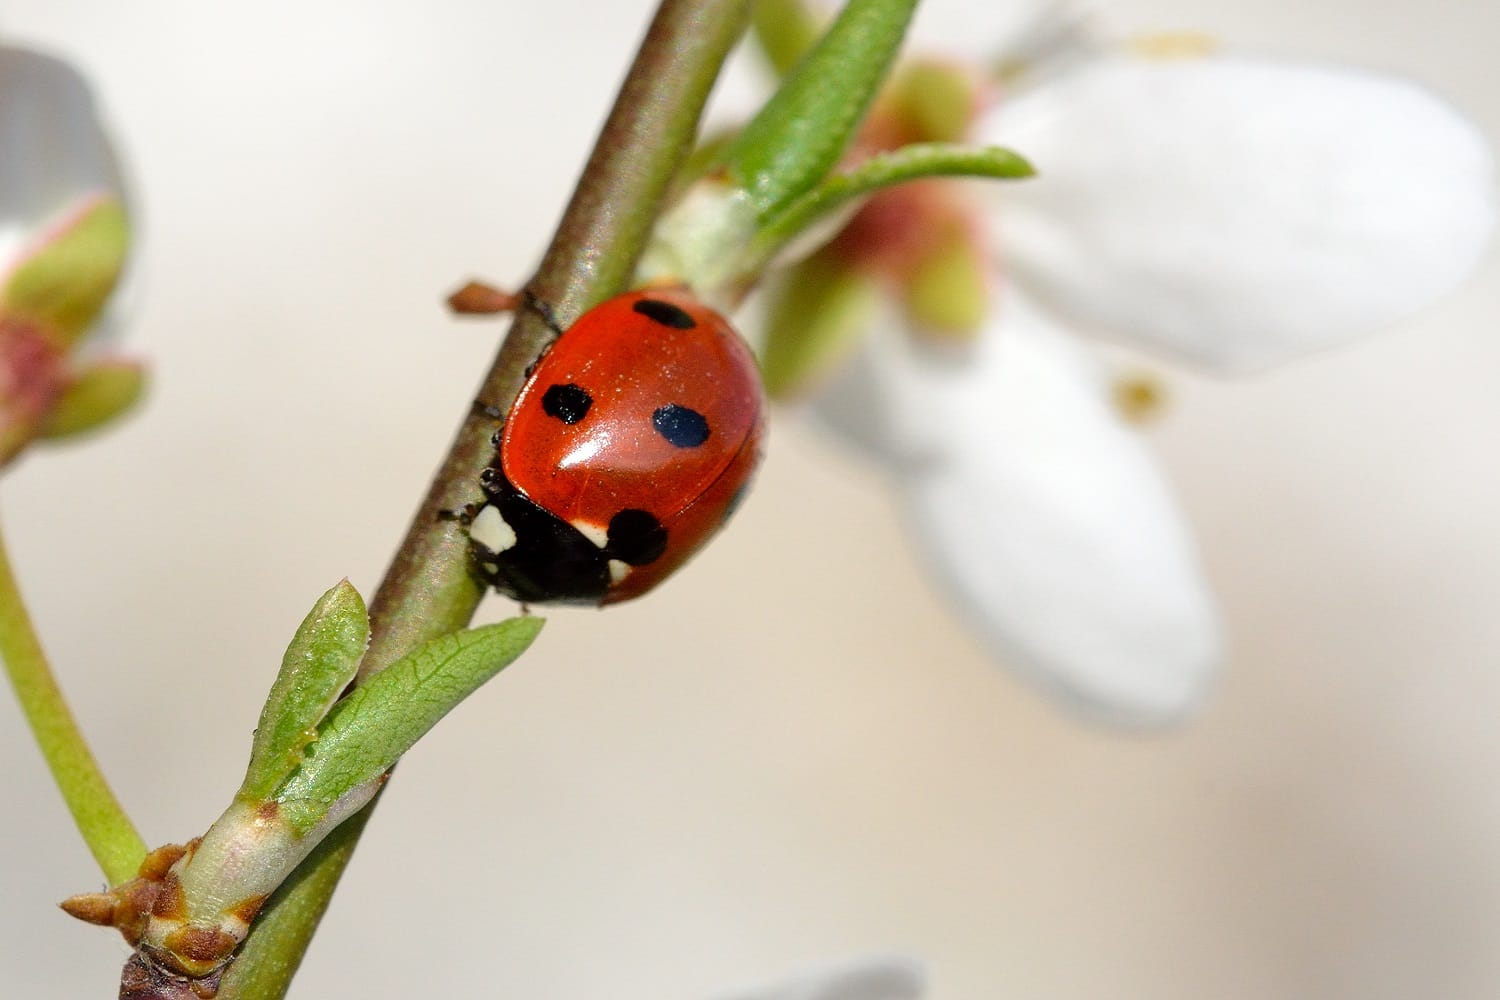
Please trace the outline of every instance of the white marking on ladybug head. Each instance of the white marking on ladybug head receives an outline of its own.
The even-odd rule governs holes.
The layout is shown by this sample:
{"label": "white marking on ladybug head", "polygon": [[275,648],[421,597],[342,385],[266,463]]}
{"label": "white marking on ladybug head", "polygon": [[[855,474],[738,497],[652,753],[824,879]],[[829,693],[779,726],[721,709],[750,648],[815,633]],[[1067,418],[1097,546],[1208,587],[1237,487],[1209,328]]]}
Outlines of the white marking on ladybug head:
{"label": "white marking on ladybug head", "polygon": [[599,549],[605,548],[608,543],[608,531],[605,527],[580,520],[571,522],[571,525],[583,535]]}
{"label": "white marking on ladybug head", "polygon": [[607,564],[611,582],[613,584],[617,584],[627,577],[631,571],[630,565],[620,560],[614,559],[610,559]]}
{"label": "white marking on ladybug head", "polygon": [[497,575],[499,567],[497,562],[484,562],[482,565],[486,572],[492,575]]}
{"label": "white marking on ladybug head", "polygon": [[504,519],[497,507],[487,505],[475,517],[470,526],[470,538],[490,551],[498,553],[503,552],[514,546],[517,541],[516,532]]}

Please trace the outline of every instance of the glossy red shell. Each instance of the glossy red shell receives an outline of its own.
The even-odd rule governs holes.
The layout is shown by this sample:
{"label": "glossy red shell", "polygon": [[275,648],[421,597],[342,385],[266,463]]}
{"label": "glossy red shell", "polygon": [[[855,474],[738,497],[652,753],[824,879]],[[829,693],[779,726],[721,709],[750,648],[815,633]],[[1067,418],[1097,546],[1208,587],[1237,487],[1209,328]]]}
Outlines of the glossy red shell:
{"label": "glossy red shell", "polygon": [[[522,495],[592,538],[603,538],[613,517],[625,509],[649,512],[667,531],[666,551],[649,563],[634,566],[606,591],[602,604],[643,594],[689,558],[721,526],[758,463],[763,427],[763,394],[754,357],[726,320],[680,289],[656,289],[623,294],[589,311],[562,335],[536,365],[506,421],[500,444],[500,464],[506,478]],[[663,413],[696,415],[690,429],[707,431],[699,443],[674,442],[659,427]],[[561,419],[546,393],[559,387],[588,398],[586,413],[574,421]]]}

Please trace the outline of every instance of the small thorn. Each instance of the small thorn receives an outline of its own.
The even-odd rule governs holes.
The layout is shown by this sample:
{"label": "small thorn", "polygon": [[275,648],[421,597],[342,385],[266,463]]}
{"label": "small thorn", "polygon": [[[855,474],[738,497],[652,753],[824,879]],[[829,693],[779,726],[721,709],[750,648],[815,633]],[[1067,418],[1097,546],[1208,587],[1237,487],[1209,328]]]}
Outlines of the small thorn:
{"label": "small thorn", "polygon": [[470,281],[447,297],[446,302],[452,311],[461,315],[489,315],[513,311],[521,304],[521,296],[501,290],[485,283],[477,281]]}
{"label": "small thorn", "polygon": [[70,916],[88,923],[103,926],[114,926],[117,898],[113,893],[86,893],[73,896],[59,903],[60,908]]}

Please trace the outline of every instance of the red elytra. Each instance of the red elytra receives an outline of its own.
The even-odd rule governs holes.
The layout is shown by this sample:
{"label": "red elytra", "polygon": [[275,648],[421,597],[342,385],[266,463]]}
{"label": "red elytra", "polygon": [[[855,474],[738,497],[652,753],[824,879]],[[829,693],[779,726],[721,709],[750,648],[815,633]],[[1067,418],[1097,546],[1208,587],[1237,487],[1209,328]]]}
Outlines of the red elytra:
{"label": "red elytra", "polygon": [[480,574],[502,592],[527,602],[615,603],[647,592],[684,562],[716,532],[733,509],[759,461],[765,406],[757,368],[748,349],[725,319],[681,289],[652,289],[623,294],[588,311],[538,361],[507,417],[496,455],[483,484],[489,503],[474,519],[472,533]]}

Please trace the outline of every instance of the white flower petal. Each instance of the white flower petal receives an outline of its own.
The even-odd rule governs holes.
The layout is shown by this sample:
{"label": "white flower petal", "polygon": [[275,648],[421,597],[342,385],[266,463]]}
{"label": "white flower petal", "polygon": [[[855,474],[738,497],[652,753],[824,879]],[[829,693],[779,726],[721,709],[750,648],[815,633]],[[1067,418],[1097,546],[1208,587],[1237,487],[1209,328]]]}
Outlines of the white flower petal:
{"label": "white flower petal", "polygon": [[123,196],[119,164],[101,125],[87,82],[64,62],[26,49],[0,45],[0,271],[4,271],[39,228],[91,193],[103,191]]}
{"label": "white flower petal", "polygon": [[907,388],[922,378],[924,369],[914,368],[910,352],[901,348],[907,336],[903,320],[891,302],[878,302],[870,329],[864,332],[862,344],[829,375],[810,401],[809,412],[819,422],[877,462],[897,464],[909,462],[924,446],[905,430],[909,422],[897,412],[899,403],[913,394],[921,395],[921,387]]}
{"label": "white flower petal", "polygon": [[1253,370],[1334,345],[1400,319],[1454,287],[1469,273],[1494,228],[1493,159],[1480,133],[1450,107],[1411,83],[1370,73],[1230,58],[1154,61],[1118,57],[1058,78],[1002,107],[979,128],[984,139],[1013,145],[1038,165],[1038,180],[1004,187],[993,222],[998,244],[1016,278],[1084,328],[1162,348],[1218,370]]}
{"label": "white flower petal", "polygon": [[939,56],[961,59],[971,63],[984,64],[991,62],[999,55],[1028,39],[1039,26],[1051,23],[1065,9],[1076,5],[1066,0],[1009,0],[1005,2],[966,0],[927,0],[917,6],[909,33],[911,51],[920,57]]}
{"label": "white flower petal", "polygon": [[[843,393],[821,403],[826,419],[834,428],[861,426],[864,444],[894,462],[907,492],[914,532],[964,613],[1001,660],[1095,714],[1130,724],[1155,724],[1179,717],[1198,704],[1221,656],[1218,617],[1183,518],[1141,440],[1115,418],[1100,372],[1025,302],[1012,295],[969,357],[940,359],[885,336],[869,345],[858,367],[844,375]],[[866,419],[827,412],[828,404],[854,399],[848,382],[863,383]]]}
{"label": "white flower petal", "polygon": [[919,1000],[924,990],[925,976],[921,965],[913,959],[895,956],[883,956],[827,964],[805,971],[796,977],[750,990],[723,995],[715,1000]]}

